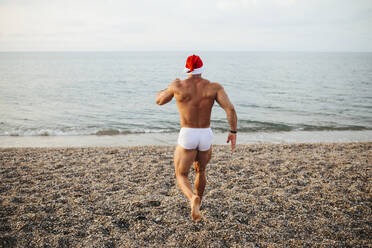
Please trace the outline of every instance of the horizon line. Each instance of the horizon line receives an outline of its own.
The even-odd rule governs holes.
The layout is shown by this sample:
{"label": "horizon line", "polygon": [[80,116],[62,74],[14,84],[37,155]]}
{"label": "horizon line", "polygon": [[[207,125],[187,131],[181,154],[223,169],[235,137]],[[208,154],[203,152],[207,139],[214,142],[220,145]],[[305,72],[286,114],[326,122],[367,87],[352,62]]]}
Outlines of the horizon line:
{"label": "horizon line", "polygon": [[61,53],[68,52],[72,53],[75,52],[88,53],[95,52],[99,53],[112,52],[249,52],[253,53],[257,52],[270,53],[372,53],[372,49],[371,51],[366,50],[366,51],[341,50],[328,51],[324,50],[267,50],[195,50],[157,50],[12,50],[8,51],[4,50],[0,50],[0,53],[38,53],[46,52]]}

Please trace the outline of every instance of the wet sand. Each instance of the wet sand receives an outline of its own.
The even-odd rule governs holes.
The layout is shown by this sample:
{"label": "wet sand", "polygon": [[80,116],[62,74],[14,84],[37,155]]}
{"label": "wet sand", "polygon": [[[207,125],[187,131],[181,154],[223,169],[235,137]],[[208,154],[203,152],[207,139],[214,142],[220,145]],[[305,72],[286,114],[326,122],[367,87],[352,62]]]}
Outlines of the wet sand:
{"label": "wet sand", "polygon": [[[170,146],[174,146],[177,142],[178,133],[147,133],[143,134],[109,135],[92,135],[70,136],[0,136],[0,148],[19,147],[19,148],[26,147],[117,147],[140,146],[151,145]],[[240,144],[274,143],[274,144],[287,143],[335,143],[358,142],[372,142],[372,130],[354,131],[301,131],[279,132],[255,132],[239,133],[238,142]],[[214,132],[213,144],[218,145],[226,145],[226,133]]]}
{"label": "wet sand", "polygon": [[[372,247],[372,216],[372,142],[364,143],[290,144],[263,144],[241,145],[232,153],[227,146],[214,146],[214,155],[208,168],[207,177],[208,182],[201,210],[202,220],[197,224],[191,222],[189,205],[176,186],[172,160],[174,147],[166,146],[87,148],[0,148],[0,247],[296,247],[300,246],[323,247]],[[190,179],[194,179],[194,172],[190,171]]]}

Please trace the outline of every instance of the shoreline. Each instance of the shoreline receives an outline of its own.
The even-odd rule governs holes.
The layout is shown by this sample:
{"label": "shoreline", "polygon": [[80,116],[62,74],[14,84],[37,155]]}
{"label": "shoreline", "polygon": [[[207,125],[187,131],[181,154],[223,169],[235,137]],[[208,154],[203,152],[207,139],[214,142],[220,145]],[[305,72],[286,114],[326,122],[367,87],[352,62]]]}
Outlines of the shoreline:
{"label": "shoreline", "polygon": [[[173,247],[311,247],[363,247],[371,244],[371,204],[370,200],[372,160],[372,142],[358,143],[259,144],[239,145],[232,153],[229,146],[213,146],[213,155],[207,169],[207,186],[203,199],[201,223],[195,224],[191,221],[189,204],[176,185],[173,164],[174,147],[164,146],[126,147],[0,148],[0,246],[9,247]],[[192,182],[196,175],[191,168],[189,177]]]}
{"label": "shoreline", "polygon": [[[0,147],[89,147],[125,147],[155,145],[170,146],[175,146],[177,141],[178,133],[147,133],[145,134],[138,134],[116,135],[111,136],[107,135],[97,136],[98,135],[75,136],[0,136]],[[289,143],[287,144],[300,143],[331,143],[354,142],[372,142],[372,131],[300,131],[278,132],[264,132],[238,133],[237,144],[258,144],[263,143],[274,144]],[[226,144],[227,133],[219,133],[214,133],[213,145],[221,145]]]}

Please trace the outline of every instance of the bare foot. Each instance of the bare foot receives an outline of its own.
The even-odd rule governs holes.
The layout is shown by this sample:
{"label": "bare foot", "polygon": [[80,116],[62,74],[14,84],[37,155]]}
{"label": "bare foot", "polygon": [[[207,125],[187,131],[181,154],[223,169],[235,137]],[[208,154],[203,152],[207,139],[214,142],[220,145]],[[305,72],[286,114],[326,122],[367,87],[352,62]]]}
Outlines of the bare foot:
{"label": "bare foot", "polygon": [[191,203],[191,214],[192,220],[196,222],[200,221],[201,217],[200,208],[200,197],[198,196],[193,196]]}

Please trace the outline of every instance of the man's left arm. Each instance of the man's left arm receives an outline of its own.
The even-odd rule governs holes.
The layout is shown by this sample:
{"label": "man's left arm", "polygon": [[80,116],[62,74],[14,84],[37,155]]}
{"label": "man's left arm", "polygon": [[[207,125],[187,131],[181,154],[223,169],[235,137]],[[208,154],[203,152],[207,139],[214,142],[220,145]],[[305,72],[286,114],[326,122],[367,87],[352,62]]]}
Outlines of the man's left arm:
{"label": "man's left arm", "polygon": [[158,92],[156,99],[156,104],[161,105],[165,104],[171,101],[174,95],[174,89],[173,91],[174,86],[174,82],[170,84],[167,89],[162,90]]}

